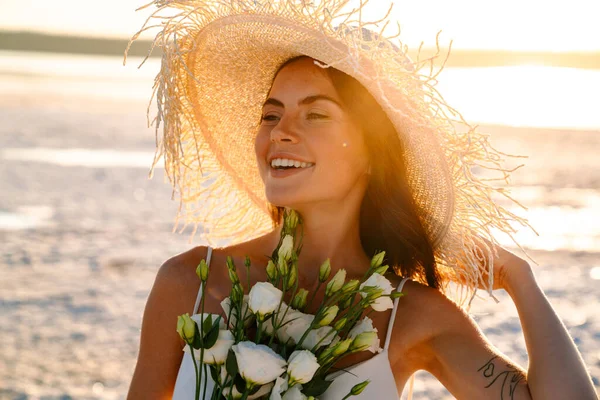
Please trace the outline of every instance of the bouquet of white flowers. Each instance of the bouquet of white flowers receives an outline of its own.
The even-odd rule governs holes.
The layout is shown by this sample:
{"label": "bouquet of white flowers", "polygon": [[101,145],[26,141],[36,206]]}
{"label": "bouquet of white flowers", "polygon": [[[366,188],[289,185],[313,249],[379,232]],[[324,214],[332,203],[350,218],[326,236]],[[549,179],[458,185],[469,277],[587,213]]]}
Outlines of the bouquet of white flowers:
{"label": "bouquet of white flowers", "polygon": [[[266,267],[268,282],[259,282],[250,287],[249,281],[245,289],[238,276],[233,259],[227,258],[227,266],[232,286],[230,295],[221,303],[225,316],[204,313],[204,290],[201,298],[200,313],[192,316],[185,314],[178,317],[177,332],[187,344],[186,352],[193,358],[196,374],[196,399],[258,399],[281,400],[315,399],[326,391],[332,382],[326,378],[335,364],[347,355],[363,351],[379,352],[379,338],[370,318],[364,314],[373,311],[384,311],[393,307],[393,299],[403,294],[393,291],[391,283],[383,276],[389,267],[383,264],[385,252],[380,252],[372,258],[370,267],[361,281],[354,279],[346,281],[346,272],[341,268],[330,280],[331,266],[328,259],[320,266],[318,286],[309,299],[309,291],[298,286],[298,256],[302,247],[302,237],[297,241],[296,233],[301,223],[298,213],[286,210],[280,241]],[[305,313],[323,284],[325,288],[324,299],[313,314]],[[204,286],[208,283],[209,273],[207,263],[202,259],[196,271]],[[370,381],[365,381],[349,389],[346,398],[360,394]],[[207,392],[209,373],[213,383],[211,393]],[[250,270],[250,260],[246,257],[245,267]]]}

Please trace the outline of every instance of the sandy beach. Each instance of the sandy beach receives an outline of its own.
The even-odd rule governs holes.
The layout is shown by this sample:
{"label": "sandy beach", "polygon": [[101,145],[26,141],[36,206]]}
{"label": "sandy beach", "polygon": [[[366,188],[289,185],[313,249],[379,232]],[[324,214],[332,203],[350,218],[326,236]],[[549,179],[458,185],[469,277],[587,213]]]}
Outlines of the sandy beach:
{"label": "sandy beach", "polygon": [[[154,153],[154,132],[146,127],[145,108],[149,87],[140,95],[132,90],[140,86],[124,79],[115,83],[81,76],[81,81],[59,77],[48,78],[33,72],[20,75],[0,73],[0,197],[0,399],[125,399],[136,360],[143,308],[159,266],[171,256],[201,243],[189,243],[188,233],[171,233],[177,206],[160,168],[151,181],[147,173]],[[597,386],[600,390],[600,143],[600,131],[582,131],[496,127],[487,128],[497,148],[509,153],[528,154],[527,166],[513,176],[514,196],[529,208],[528,213],[540,236],[524,233],[520,236],[530,255],[537,262],[536,277],[577,344]],[[527,366],[526,350],[516,309],[505,292],[498,292],[499,305],[483,294],[474,303],[470,312],[492,344],[522,366]],[[420,371],[415,386],[415,399],[454,399],[432,376]],[[87,95],[91,87],[96,95]]]}

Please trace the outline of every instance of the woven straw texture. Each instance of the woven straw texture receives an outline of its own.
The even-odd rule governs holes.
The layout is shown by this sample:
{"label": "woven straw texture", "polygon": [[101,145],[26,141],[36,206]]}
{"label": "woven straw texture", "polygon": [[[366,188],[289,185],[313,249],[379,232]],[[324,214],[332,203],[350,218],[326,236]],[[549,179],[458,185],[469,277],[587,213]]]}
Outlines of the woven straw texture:
{"label": "woven straw texture", "polygon": [[[263,234],[273,229],[254,154],[254,138],[260,122],[261,110],[277,68],[291,57],[306,55],[322,62],[324,67],[334,67],[356,78],[378,101],[396,127],[405,149],[397,155],[407,159],[408,181],[423,223],[432,243],[445,282],[458,281],[465,283],[456,298],[460,304],[472,299],[478,284],[491,290],[493,273],[484,280],[478,257],[493,261],[494,254],[490,248],[476,248],[474,237],[481,236],[496,244],[491,232],[495,229],[511,235],[515,232],[509,221],[527,225],[527,221],[495,203],[491,197],[498,193],[513,201],[504,188],[497,188],[472,173],[474,166],[497,170],[501,180],[508,182],[509,171],[501,166],[506,155],[492,148],[486,137],[467,124],[458,112],[447,105],[435,88],[438,71],[434,72],[433,63],[440,53],[429,59],[412,61],[406,56],[407,48],[397,36],[384,36],[383,28],[394,22],[387,13],[380,21],[363,21],[362,14],[368,5],[365,0],[355,9],[349,9],[347,1],[328,0],[313,2],[299,0],[263,1],[193,1],[173,0],[150,3],[158,8],[132,41],[147,29],[160,28],[154,42],[163,52],[161,69],[155,80],[153,98],[159,107],[154,122],[157,135],[156,163],[163,156],[167,174],[181,203],[176,226],[183,231],[188,225],[209,244],[237,243]],[[457,132],[457,123],[465,127],[464,132]],[[492,262],[482,267],[491,271]]]}

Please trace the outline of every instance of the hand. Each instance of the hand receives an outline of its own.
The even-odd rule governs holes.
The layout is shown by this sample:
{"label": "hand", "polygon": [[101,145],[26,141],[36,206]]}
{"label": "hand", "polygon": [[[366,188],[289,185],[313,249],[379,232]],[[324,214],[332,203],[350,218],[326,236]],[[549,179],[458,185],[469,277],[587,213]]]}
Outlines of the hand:
{"label": "hand", "polygon": [[[533,277],[531,267],[528,262],[507,250],[499,245],[494,245],[498,255],[494,255],[493,268],[493,290],[502,289],[507,290],[510,286],[511,282],[517,281],[525,275],[529,275]],[[482,262],[480,265],[480,269],[483,278],[478,283],[478,289],[487,290],[488,274],[488,267]],[[480,242],[479,247],[485,249],[485,245],[493,251],[491,242],[485,238],[479,237],[474,240]],[[478,251],[479,259],[487,257],[485,251]]]}

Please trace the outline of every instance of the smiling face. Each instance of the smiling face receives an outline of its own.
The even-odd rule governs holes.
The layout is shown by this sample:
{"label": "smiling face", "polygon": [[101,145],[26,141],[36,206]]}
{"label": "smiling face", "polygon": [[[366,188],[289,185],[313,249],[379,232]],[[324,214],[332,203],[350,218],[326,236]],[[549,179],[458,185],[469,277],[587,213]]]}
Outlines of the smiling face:
{"label": "smiling face", "polygon": [[367,186],[369,161],[363,135],[358,125],[347,111],[326,71],[315,65],[313,59],[302,57],[289,63],[280,70],[275,79],[263,108],[260,128],[256,138],[255,147],[258,165],[265,187],[267,200],[274,205],[302,210],[305,206],[323,203],[334,205],[351,197],[362,199]]}

